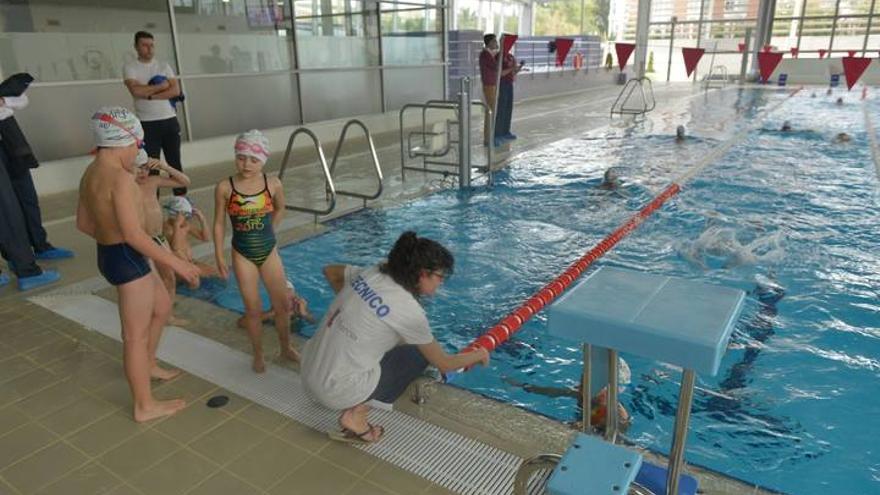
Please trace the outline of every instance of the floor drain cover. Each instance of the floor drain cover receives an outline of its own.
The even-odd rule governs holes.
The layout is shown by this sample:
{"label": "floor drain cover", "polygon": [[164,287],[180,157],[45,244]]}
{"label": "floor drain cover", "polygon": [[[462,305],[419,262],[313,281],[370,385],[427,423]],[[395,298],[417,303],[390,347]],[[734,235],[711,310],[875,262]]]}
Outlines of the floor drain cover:
{"label": "floor drain cover", "polygon": [[206,405],[210,408],[217,408],[225,406],[229,401],[228,396],[223,395],[219,395],[213,397],[208,400]]}

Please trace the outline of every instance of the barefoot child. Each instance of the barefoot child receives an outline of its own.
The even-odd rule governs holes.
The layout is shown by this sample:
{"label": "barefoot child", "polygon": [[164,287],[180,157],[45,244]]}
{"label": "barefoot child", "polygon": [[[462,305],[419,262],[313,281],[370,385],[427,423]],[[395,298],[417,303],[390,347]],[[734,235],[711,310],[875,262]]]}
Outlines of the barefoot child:
{"label": "barefoot child", "polygon": [[[186,175],[163,162],[155,159],[148,159],[147,163],[139,163],[135,177],[141,193],[142,206],[144,213],[145,229],[156,244],[170,251],[170,246],[166,237],[163,233],[163,214],[158,199],[158,192],[160,188],[184,188],[189,186],[190,180]],[[173,269],[162,263],[156,263],[156,269],[169,295],[173,307],[176,294],[176,282]],[[182,321],[175,318],[172,313],[168,320],[173,324],[182,325]]]}
{"label": "barefoot child", "polygon": [[156,352],[163,327],[170,313],[170,299],[161,281],[151,266],[150,259],[166,264],[189,283],[198,283],[198,273],[195,267],[177,258],[151,240],[144,228],[145,219],[139,189],[135,181],[136,156],[143,153],[143,131],[138,120],[125,107],[102,108],[92,116],[91,123],[98,149],[95,159],[86,170],[80,184],[77,212],[77,228],[97,241],[98,268],[101,273],[117,290],[123,342],[124,371],[133,395],[133,414],[135,421],[143,422],[175,413],[185,406],[184,400],[159,401],[152,396],[150,378],[169,379],[177,375],[180,371],[162,369],[157,365]]}
{"label": "barefoot child", "polygon": [[290,315],[287,307],[284,270],[276,246],[274,231],[281,222],[284,205],[283,189],[280,180],[273,177],[270,181],[262,169],[269,157],[268,139],[258,130],[251,130],[238,136],[234,145],[236,174],[218,183],[215,190],[214,240],[217,267],[221,277],[225,279],[228,275],[224,252],[225,215],[228,214],[232,225],[232,263],[245,308],[245,326],[248,332],[254,352],[252,368],[257,374],[265,371],[261,338],[262,332],[261,327],[262,303],[258,291],[258,283],[261,278],[267,290],[275,316],[275,326],[279,340],[281,356],[292,361],[299,361],[299,355],[290,343],[289,329]]}
{"label": "barefoot child", "polygon": [[[189,238],[191,236],[201,241],[208,241],[207,221],[201,211],[193,207],[191,202],[185,196],[173,196],[167,200],[164,206],[167,215],[163,228],[163,232],[168,241],[172,252],[182,259],[192,263],[199,268],[201,277],[215,277],[219,275],[215,265],[206,264],[193,259],[192,249]],[[193,218],[197,221],[198,225],[194,225]]]}
{"label": "barefoot child", "polygon": [[[292,320],[298,317],[313,325],[316,321],[314,317],[308,309],[306,300],[297,293],[293,284],[290,280],[286,280],[286,296],[287,308]],[[275,315],[273,310],[261,313],[261,322],[266,323],[274,320]],[[245,323],[246,319],[244,316],[239,319],[237,323],[240,328],[246,328]]]}

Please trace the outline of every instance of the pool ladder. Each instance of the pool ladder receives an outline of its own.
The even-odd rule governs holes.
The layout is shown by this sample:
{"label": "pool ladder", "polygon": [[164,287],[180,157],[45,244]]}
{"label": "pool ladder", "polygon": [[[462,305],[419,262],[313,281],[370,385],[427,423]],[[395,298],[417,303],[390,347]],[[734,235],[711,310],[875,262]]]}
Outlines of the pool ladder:
{"label": "pool ladder", "polygon": [[[611,107],[610,115],[613,119],[614,114],[624,115],[643,116],[648,112],[652,111],[656,106],[652,83],[650,79],[645,77],[630,79],[623,88]],[[634,93],[641,97],[641,101],[629,106]]]}
{"label": "pool ladder", "polygon": [[[315,223],[319,222],[317,217],[331,214],[335,209],[337,196],[345,196],[358,198],[363,201],[362,208],[366,208],[368,200],[373,200],[379,198],[383,191],[383,175],[371,134],[366,125],[358,119],[350,119],[342,128],[330,165],[328,166],[321,142],[312,130],[305,127],[298,128],[290,135],[278,176],[281,181],[283,179],[296,138],[303,133],[311,139],[318,159],[316,163],[324,178],[326,207],[322,208],[314,208],[300,205],[284,204],[287,210],[309,213],[314,215]],[[348,131],[351,126],[357,126],[363,130],[368,147],[373,171],[377,181],[377,187],[375,192],[369,194],[353,191],[341,190],[336,188],[334,178],[338,159]]]}

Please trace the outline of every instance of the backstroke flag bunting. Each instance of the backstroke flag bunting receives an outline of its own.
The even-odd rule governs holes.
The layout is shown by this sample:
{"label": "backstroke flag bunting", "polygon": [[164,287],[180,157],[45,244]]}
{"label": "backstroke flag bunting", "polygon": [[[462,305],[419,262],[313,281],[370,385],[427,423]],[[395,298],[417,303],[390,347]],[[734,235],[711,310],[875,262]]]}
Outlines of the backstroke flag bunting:
{"label": "backstroke flag bunting", "polygon": [[693,48],[683,47],[682,50],[687,76],[689,77],[697,67],[699,61],[704,54],[705,50],[701,48]]}
{"label": "backstroke flag bunting", "polygon": [[563,66],[568,53],[573,45],[574,40],[569,38],[555,38],[556,50],[556,66]]}
{"label": "backstroke flag bunting", "polygon": [[762,82],[766,82],[781,61],[783,56],[781,52],[762,52],[758,54],[758,60],[759,70]]}
{"label": "backstroke flag bunting", "polygon": [[618,60],[618,63],[620,70],[623,70],[631,54],[635,48],[635,44],[629,43],[615,43],[615,48]]}
{"label": "backstroke flag bunting", "polygon": [[844,72],[846,79],[848,90],[850,90],[858,81],[871,62],[871,58],[861,57],[844,57],[842,60]]}

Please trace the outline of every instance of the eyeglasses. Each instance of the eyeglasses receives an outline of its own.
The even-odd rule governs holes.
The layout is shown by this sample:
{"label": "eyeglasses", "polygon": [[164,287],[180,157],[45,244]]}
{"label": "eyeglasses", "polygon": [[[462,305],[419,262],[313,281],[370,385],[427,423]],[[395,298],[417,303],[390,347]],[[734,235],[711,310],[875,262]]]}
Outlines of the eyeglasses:
{"label": "eyeglasses", "polygon": [[144,140],[140,138],[128,128],[123,125],[108,114],[103,113],[97,115],[98,119],[103,122],[110,124],[121,129],[135,139],[135,143],[138,149],[145,149],[145,144]]}
{"label": "eyeglasses", "polygon": [[256,143],[249,143],[241,141],[235,143],[235,152],[244,151],[250,151],[259,155],[267,157],[269,156],[269,152],[264,148],[260,145]]}
{"label": "eyeglasses", "polygon": [[435,276],[441,279],[441,282],[443,279],[444,281],[447,276],[448,275],[444,272],[440,271],[431,271],[430,274]]}

